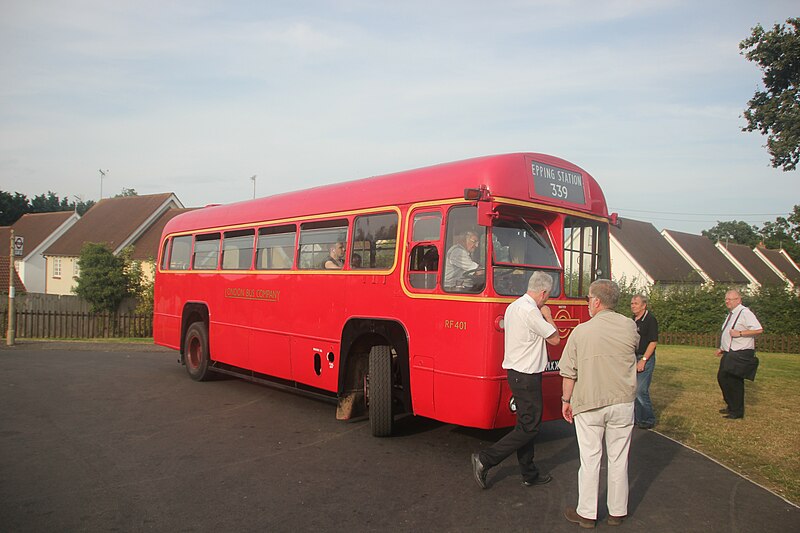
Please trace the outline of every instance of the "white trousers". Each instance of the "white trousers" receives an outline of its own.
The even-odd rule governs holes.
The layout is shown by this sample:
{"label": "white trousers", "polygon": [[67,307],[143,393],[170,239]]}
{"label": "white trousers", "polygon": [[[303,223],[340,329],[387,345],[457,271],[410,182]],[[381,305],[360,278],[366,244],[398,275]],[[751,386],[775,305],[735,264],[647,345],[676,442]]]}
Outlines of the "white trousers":
{"label": "white trousers", "polygon": [[587,519],[597,520],[598,495],[603,444],[605,439],[608,467],[607,506],[609,514],[615,516],[626,516],[628,500],[628,460],[634,417],[634,402],[608,406],[577,414],[574,418],[580,454],[580,467],[578,473],[578,498],[577,513]]}

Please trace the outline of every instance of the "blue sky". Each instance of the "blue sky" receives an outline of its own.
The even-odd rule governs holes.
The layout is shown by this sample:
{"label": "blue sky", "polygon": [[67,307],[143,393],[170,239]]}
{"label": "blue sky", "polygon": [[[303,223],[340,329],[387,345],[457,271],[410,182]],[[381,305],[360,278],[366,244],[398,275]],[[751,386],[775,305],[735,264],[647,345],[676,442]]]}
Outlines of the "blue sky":
{"label": "blue sky", "polygon": [[610,209],[625,217],[651,221],[658,227],[697,233],[720,220],[742,219],[758,225],[790,211],[800,200],[798,174],[771,169],[761,134],[740,132],[746,103],[761,85],[761,71],[739,54],[738,44],[757,22],[768,27],[800,14],[794,1],[601,0],[431,1],[380,2],[361,0],[325,1],[2,1],[0,11],[0,189],[33,196],[51,190],[62,196],[100,197],[100,168],[110,170],[103,183],[105,197],[130,187],[142,194],[173,191],[187,207],[252,198],[253,174],[259,196],[489,154],[524,151],[548,153],[572,161],[592,174],[603,187]]}

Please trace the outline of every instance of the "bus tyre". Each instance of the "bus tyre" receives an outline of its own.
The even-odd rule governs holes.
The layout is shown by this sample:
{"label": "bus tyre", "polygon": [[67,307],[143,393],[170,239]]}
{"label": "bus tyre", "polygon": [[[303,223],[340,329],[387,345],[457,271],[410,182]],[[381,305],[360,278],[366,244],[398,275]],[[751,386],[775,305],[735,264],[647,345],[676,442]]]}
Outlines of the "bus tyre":
{"label": "bus tyre", "polygon": [[208,381],[211,377],[207,330],[203,322],[195,322],[190,325],[187,331],[185,339],[184,362],[188,373],[191,378],[196,381]]}
{"label": "bus tyre", "polygon": [[368,394],[369,416],[372,435],[378,437],[391,436],[393,423],[392,402],[392,355],[390,346],[372,346],[369,356],[369,375]]}

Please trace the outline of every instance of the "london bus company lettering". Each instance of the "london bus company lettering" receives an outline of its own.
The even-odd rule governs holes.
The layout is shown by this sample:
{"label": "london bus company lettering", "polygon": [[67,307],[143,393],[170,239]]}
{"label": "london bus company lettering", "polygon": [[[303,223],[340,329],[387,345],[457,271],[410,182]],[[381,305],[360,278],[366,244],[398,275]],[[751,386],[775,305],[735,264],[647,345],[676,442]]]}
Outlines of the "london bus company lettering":
{"label": "london bus company lettering", "polygon": [[278,302],[281,290],[260,289],[237,287],[227,287],[225,290],[225,298],[235,298],[251,300],[259,300],[271,302]]}
{"label": "london bus company lettering", "polygon": [[[549,273],[554,283],[549,302],[561,337],[589,318],[585,297],[590,283],[598,278],[610,278],[608,228],[611,221],[600,186],[589,174],[566,160],[538,153],[518,153],[478,158],[182,213],[169,220],[163,231],[155,282],[154,342],[178,350],[191,378],[201,382],[219,372],[329,400],[336,404],[336,418],[347,419],[368,415],[373,436],[390,436],[396,415],[407,413],[457,425],[486,429],[513,426],[516,422],[503,363],[503,316],[508,305],[526,292],[528,279],[535,270]],[[561,381],[557,372],[563,342],[548,348],[548,365],[543,377],[543,421],[561,418]],[[333,248],[344,251],[337,269],[325,269]],[[564,194],[553,193],[551,183],[564,188]]]}

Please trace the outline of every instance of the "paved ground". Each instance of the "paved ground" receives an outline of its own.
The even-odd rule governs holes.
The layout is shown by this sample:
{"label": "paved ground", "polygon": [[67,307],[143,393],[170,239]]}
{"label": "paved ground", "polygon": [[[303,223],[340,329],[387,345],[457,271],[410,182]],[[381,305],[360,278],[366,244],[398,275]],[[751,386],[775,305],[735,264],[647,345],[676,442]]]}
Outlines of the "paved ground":
{"label": "paved ground", "polygon": [[[149,346],[24,343],[0,354],[0,531],[532,531],[555,532],[581,530],[562,519],[562,509],[576,501],[578,457],[573,428],[563,422],[545,423],[536,453],[541,468],[551,471],[555,480],[545,487],[525,488],[520,484],[513,458],[490,472],[491,489],[482,491],[473,482],[468,456],[505,433],[473,430],[410,417],[399,422],[400,435],[386,439],[371,438],[367,422],[336,422],[332,405],[233,379],[204,383],[193,383],[177,363],[175,353]],[[800,509],[700,455],[652,432],[636,430],[632,447],[630,517],[619,529],[600,523],[597,529],[648,532],[800,532]]]}

